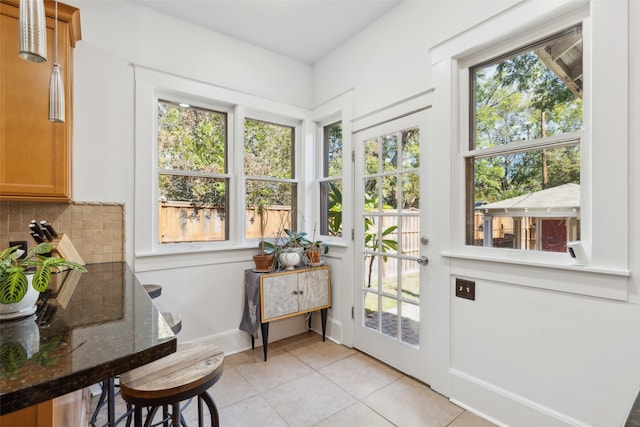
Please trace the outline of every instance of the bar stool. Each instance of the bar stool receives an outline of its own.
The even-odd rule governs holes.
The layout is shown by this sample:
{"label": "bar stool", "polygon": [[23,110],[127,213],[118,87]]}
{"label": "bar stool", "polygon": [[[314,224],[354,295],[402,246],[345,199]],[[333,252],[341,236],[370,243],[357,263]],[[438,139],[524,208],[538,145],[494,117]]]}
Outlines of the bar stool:
{"label": "bar stool", "polygon": [[[134,405],[134,427],[143,427],[143,408],[148,407],[148,412],[144,426],[156,425],[156,423],[171,421],[173,426],[180,426],[181,415],[180,410],[180,402],[197,396],[198,406],[198,426],[204,426],[203,403],[207,405],[211,420],[211,426],[219,426],[219,418],[217,407],[206,390],[218,381],[222,374],[224,357],[222,350],[210,342],[204,341],[197,342],[192,341],[179,344],[176,352],[167,356],[123,374],[120,377],[121,397],[129,404]],[[162,421],[153,422],[159,408],[163,408]]]}
{"label": "bar stool", "polygon": [[[119,377],[113,377],[100,382],[101,393],[90,421],[91,426],[95,426],[99,414],[104,405],[107,405],[107,422],[106,426],[111,427],[115,427],[121,421],[126,418],[126,414],[116,419],[114,400],[117,393],[115,389],[120,385],[115,383]],[[182,319],[180,315],[168,312],[161,312],[162,315],[175,335],[181,330],[182,324]],[[162,292],[162,286],[155,284],[142,284],[143,287],[150,298],[154,299],[160,296]]]}
{"label": "bar stool", "polygon": [[160,296],[162,292],[162,287],[161,285],[151,284],[143,284],[143,287],[152,300]]}

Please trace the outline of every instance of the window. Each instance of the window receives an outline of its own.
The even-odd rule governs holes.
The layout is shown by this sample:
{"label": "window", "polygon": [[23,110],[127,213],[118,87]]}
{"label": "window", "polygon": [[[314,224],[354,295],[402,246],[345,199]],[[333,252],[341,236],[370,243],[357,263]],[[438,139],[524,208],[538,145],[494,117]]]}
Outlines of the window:
{"label": "window", "polygon": [[466,174],[466,241],[468,245],[557,252],[567,252],[566,242],[580,240],[580,134],[583,124],[582,28],[578,25],[517,50],[470,67],[470,114],[469,151],[465,154]]}
{"label": "window", "polygon": [[187,242],[223,241],[228,239],[228,225],[226,218],[229,190],[229,177],[227,173],[227,114],[202,108],[160,100],[157,105],[158,153],[158,191],[159,198],[158,219],[160,244]]}
{"label": "window", "polygon": [[323,127],[322,164],[322,176],[319,184],[320,206],[320,234],[328,236],[342,236],[342,193],[343,187],[342,182],[343,166],[342,168],[343,156],[342,124],[338,122]]}
{"label": "window", "polygon": [[244,140],[244,168],[246,179],[246,239],[276,237],[282,229],[296,229],[297,183],[295,176],[295,127],[288,126],[252,119],[245,119],[244,124],[245,131]]}

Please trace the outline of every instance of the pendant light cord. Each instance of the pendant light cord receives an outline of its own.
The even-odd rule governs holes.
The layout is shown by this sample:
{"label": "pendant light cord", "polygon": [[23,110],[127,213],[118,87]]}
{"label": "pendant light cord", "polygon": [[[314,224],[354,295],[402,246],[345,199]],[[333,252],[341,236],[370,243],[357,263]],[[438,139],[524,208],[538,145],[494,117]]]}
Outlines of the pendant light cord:
{"label": "pendant light cord", "polygon": [[54,33],[54,64],[58,64],[58,0],[56,0],[55,3],[55,14]]}

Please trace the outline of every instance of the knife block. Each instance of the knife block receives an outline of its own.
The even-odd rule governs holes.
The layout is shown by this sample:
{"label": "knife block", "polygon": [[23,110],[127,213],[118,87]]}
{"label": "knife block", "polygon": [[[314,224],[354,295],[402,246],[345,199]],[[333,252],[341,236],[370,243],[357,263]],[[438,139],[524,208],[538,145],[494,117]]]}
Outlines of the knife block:
{"label": "knife block", "polygon": [[52,255],[53,256],[64,258],[69,261],[75,262],[82,265],[85,265],[85,263],[73,244],[69,238],[66,234],[62,233],[59,237],[49,243],[53,246]]}
{"label": "knife block", "polygon": [[[85,263],[69,238],[66,234],[62,233],[59,237],[50,242],[53,247],[51,256],[64,258],[69,261],[72,261],[85,266]],[[73,271],[65,267],[55,269],[58,271],[52,271],[52,279],[48,288],[55,294],[61,292],[62,287],[69,282],[68,277]]]}

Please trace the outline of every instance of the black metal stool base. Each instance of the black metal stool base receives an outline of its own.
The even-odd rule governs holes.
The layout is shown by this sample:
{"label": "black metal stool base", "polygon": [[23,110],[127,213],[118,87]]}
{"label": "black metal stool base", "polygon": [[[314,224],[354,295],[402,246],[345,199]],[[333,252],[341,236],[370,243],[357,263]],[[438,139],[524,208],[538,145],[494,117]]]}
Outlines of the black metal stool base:
{"label": "black metal stool base", "polygon": [[[182,426],[186,427],[187,425],[182,412],[187,405],[181,409],[180,402],[175,402],[170,405],[157,406],[148,408],[148,413],[143,425],[143,410],[144,406],[138,405],[134,406],[134,423],[136,427],[140,426],[149,427],[157,426],[161,424],[173,427]],[[206,405],[209,412],[212,427],[219,427],[219,414],[216,406],[209,394],[205,391],[197,396],[198,412],[198,426],[204,426],[204,405]],[[162,407],[162,419],[154,422],[157,413]],[[171,405],[171,411],[168,410]],[[130,424],[128,420],[127,426]]]}

